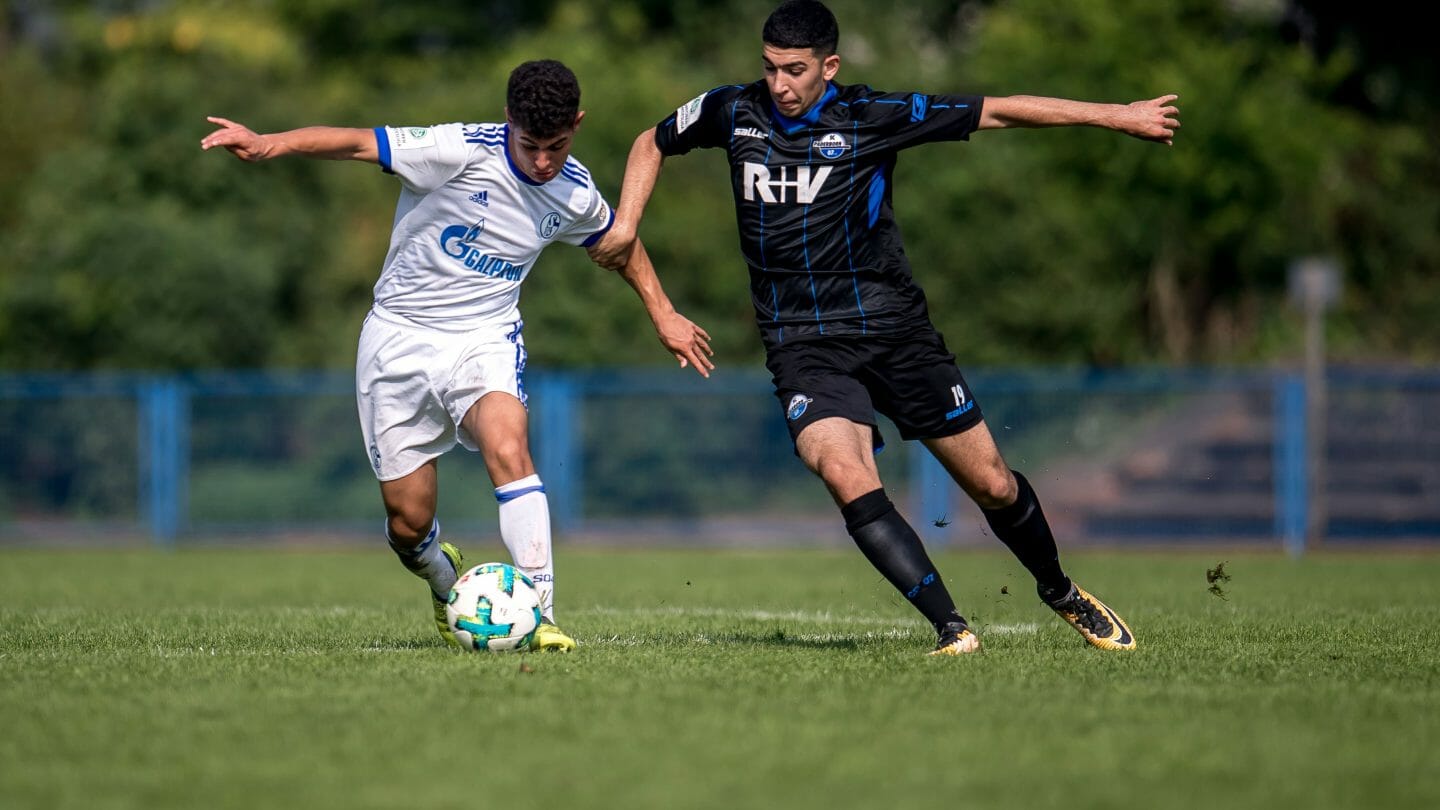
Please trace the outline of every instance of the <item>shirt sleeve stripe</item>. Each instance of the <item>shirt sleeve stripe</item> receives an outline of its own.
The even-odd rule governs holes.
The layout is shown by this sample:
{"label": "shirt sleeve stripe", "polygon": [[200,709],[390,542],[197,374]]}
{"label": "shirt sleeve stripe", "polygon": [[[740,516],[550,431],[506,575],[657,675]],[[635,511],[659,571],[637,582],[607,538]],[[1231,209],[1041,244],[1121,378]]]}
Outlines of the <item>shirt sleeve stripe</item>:
{"label": "shirt sleeve stripe", "polygon": [[596,232],[583,241],[581,246],[588,248],[594,246],[610,229],[613,224],[614,218],[614,209],[610,208],[609,217],[605,226],[600,230]]}
{"label": "shirt sleeve stripe", "polygon": [[377,143],[378,157],[378,161],[381,167],[385,172],[393,174],[389,137],[384,126],[374,127],[374,131]]}

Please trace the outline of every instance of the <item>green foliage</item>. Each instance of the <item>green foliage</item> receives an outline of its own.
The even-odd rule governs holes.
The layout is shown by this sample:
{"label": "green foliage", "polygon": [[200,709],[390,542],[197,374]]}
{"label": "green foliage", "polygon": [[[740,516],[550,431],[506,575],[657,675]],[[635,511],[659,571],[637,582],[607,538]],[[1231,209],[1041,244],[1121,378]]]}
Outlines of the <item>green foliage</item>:
{"label": "green foliage", "polygon": [[[255,167],[197,149],[207,115],[222,115],[267,132],[321,122],[345,126],[499,120],[508,70],[527,58],[560,57],[580,75],[588,114],[576,151],[614,201],[632,139],[703,89],[758,78],[758,32],[770,0],[616,3],[425,0],[400,7],[371,0],[261,0],[99,4],[77,1],[13,11],[0,35],[0,201],[0,367],[27,369],[265,367],[346,367],[387,242],[396,184],[373,169],[290,160]],[[1342,357],[1439,359],[1440,159],[1428,142],[1440,118],[1396,66],[1413,62],[1324,17],[1325,46],[1290,37],[1275,4],[1188,0],[1166,4],[1118,0],[1057,6],[1035,0],[925,0],[895,8],[834,0],[842,28],[840,80],[891,90],[1050,95],[1121,102],[1178,92],[1184,127],[1169,150],[1096,130],[978,132],[970,143],[927,146],[901,156],[894,198],[913,265],[941,328],[965,364],[1270,361],[1294,354],[1299,320],[1284,305],[1286,267],[1296,256],[1329,252],[1346,267],[1346,295],[1332,322],[1333,343]],[[722,364],[752,365],[759,357],[723,157],[711,151],[668,161],[641,234],[676,305],[711,331]],[[527,283],[523,303],[533,361],[540,366],[669,363],[631,290],[573,249],[549,250]]]}

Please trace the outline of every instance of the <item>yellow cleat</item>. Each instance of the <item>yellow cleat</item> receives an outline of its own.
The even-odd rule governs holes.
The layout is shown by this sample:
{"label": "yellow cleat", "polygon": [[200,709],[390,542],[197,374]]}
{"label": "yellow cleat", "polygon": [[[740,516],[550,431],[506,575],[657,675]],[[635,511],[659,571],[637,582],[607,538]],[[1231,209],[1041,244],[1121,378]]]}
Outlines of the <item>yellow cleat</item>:
{"label": "yellow cleat", "polygon": [[549,651],[567,653],[576,649],[577,645],[575,640],[551,622],[542,622],[537,629],[531,644],[531,650],[540,651]]}
{"label": "yellow cleat", "polygon": [[1112,609],[1077,585],[1072,584],[1070,592],[1061,600],[1049,605],[1055,612],[1082,635],[1088,643],[1098,648],[1108,650],[1133,650],[1136,646],[1136,639],[1126,624]]}
{"label": "yellow cleat", "polygon": [[926,655],[935,656],[956,656],[979,652],[981,648],[980,640],[966,625],[957,623],[952,623],[944,626],[939,635],[936,648]]}
{"label": "yellow cleat", "polygon": [[[446,612],[447,601],[435,595],[432,589],[431,593],[437,629],[447,645],[456,649],[460,649],[461,645],[449,628]],[[442,542],[440,547],[442,553],[452,564],[458,576],[463,567],[463,554],[457,547],[449,543]]]}

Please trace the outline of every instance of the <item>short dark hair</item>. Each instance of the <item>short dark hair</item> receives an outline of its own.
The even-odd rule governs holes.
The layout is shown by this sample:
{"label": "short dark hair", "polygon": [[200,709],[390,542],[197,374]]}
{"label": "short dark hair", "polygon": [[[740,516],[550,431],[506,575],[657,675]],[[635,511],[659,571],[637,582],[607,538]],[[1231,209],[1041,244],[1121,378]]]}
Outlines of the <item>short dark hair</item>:
{"label": "short dark hair", "polygon": [[780,48],[810,48],[817,56],[825,57],[835,53],[838,45],[839,33],[838,24],[833,14],[823,3],[816,0],[789,0],[777,8],[768,18],[763,29],[762,36],[764,43]]}
{"label": "short dark hair", "polygon": [[572,128],[579,110],[580,90],[577,78],[570,69],[558,61],[548,59],[525,62],[514,69],[509,76],[506,100],[509,117],[520,129],[537,138],[550,138]]}

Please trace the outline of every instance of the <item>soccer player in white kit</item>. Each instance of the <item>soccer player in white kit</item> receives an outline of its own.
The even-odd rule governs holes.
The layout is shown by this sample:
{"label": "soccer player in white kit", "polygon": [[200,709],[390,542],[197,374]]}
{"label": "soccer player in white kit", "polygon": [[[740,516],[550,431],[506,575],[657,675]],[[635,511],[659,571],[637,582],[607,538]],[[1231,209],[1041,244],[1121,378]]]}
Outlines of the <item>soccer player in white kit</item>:
{"label": "soccer player in white kit", "polygon": [[[364,441],[387,512],[386,538],[405,566],[429,583],[437,627],[449,645],[458,644],[448,629],[443,608],[464,560],[458,548],[439,539],[436,459],[458,443],[481,454],[495,488],[501,536],[514,561],[539,589],[543,621],[534,643],[536,649],[570,651],[576,642],[554,624],[554,581],[548,501],[528,448],[523,323],[518,308],[519,288],[545,246],[558,241],[595,251],[604,245],[614,215],[583,165],[569,155],[582,118],[579,84],[571,70],[555,60],[520,64],[508,78],[505,124],[463,124],[365,129],[313,127],[262,135],[221,117],[207,119],[220,127],[202,140],[202,148],[223,147],[245,161],[257,162],[289,154],[376,163],[402,183],[390,245],[360,337],[356,368],[357,402]],[[642,248],[620,272],[641,298],[663,344],[681,363],[706,376],[712,367],[707,332],[674,310]]]}

